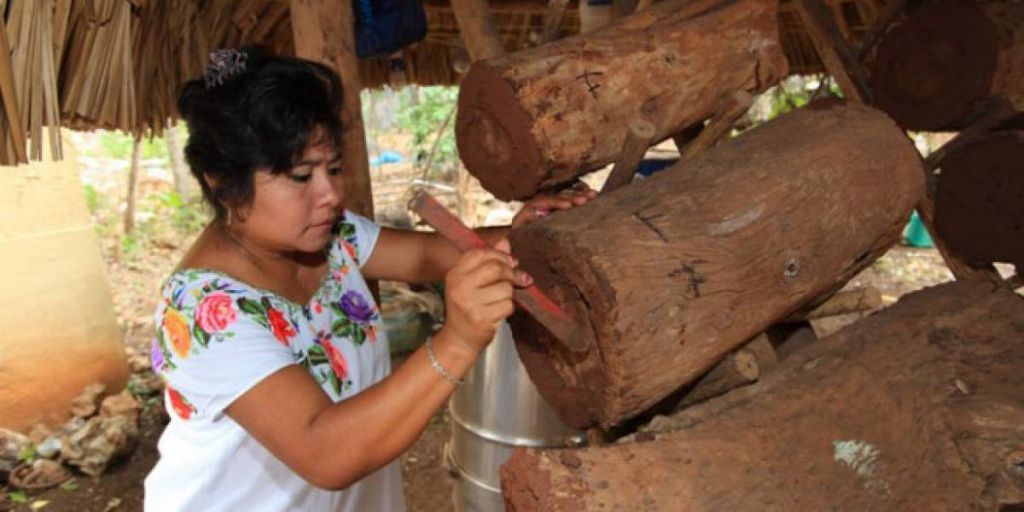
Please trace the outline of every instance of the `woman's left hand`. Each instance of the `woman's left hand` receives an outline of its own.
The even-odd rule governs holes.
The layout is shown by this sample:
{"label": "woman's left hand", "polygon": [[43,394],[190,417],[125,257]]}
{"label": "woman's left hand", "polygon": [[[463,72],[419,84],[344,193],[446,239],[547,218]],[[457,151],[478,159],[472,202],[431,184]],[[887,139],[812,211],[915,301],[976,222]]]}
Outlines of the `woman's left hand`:
{"label": "woman's left hand", "polygon": [[532,221],[546,216],[557,210],[565,210],[584,205],[597,197],[597,192],[582,182],[577,182],[575,185],[562,191],[555,195],[542,195],[534,198],[525,203],[523,207],[514,217],[510,226],[515,228]]}

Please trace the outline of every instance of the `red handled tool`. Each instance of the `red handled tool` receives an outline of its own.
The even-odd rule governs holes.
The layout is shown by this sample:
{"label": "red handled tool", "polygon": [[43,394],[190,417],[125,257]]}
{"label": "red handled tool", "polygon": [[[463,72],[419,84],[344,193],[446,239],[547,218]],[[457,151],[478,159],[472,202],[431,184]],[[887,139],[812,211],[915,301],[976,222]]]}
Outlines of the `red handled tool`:
{"label": "red handled tool", "polygon": [[[569,349],[578,352],[585,352],[589,346],[589,341],[576,322],[535,285],[513,291],[515,303],[528,313]],[[448,239],[461,251],[490,247],[479,235],[467,227],[427,192],[419,191],[413,198],[410,204],[412,209],[441,235]]]}

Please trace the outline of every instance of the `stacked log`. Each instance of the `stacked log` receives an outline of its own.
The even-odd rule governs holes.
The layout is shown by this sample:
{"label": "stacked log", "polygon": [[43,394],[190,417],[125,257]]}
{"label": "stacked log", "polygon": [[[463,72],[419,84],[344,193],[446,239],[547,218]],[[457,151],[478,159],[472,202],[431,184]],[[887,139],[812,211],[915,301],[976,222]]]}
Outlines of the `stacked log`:
{"label": "stacked log", "polygon": [[566,423],[578,428],[610,427],[630,418],[702,375],[733,349],[809,304],[832,293],[896,242],[922,187],[923,173],[918,155],[901,130],[880,111],[852,104],[807,107],[761,126],[644,181],[616,190],[585,206],[526,225],[511,234],[512,247],[524,270],[585,329],[592,329],[594,342],[578,351],[563,346],[529,317],[518,312],[511,320],[520,356],[540,393]]}
{"label": "stacked log", "polygon": [[456,132],[460,156],[470,172],[480,180],[484,188],[503,200],[532,197],[538,190],[552,188],[614,161],[623,147],[629,124],[638,118],[651,122],[656,128],[655,140],[662,140],[714,114],[722,97],[737,91],[762,92],[787,74],[787,64],[778,40],[777,0],[668,0],[595,31],[498,58],[475,62],[461,84]]}
{"label": "stacked log", "polygon": [[1001,96],[1013,103],[1018,110],[1024,110],[1024,4],[1017,2],[979,2],[968,0],[942,0],[929,3],[913,14],[907,21],[888,32],[879,47],[872,73],[878,105],[906,129],[932,131],[963,129],[978,114],[977,110],[989,96]]}
{"label": "stacked log", "polygon": [[1019,274],[1024,266],[1024,175],[1021,171],[1024,164],[1024,115],[1004,129],[991,132],[954,148],[940,162],[941,171],[937,181],[935,222],[939,237],[970,263],[978,265],[996,262],[1013,263]]}
{"label": "stacked log", "polygon": [[649,441],[570,451],[519,450],[501,470],[503,491],[509,511],[670,510],[1019,510],[1024,503],[1024,372],[1024,299],[1007,290],[982,283],[954,282],[907,296],[895,306],[842,330],[792,359],[760,383],[682,412],[637,437]]}

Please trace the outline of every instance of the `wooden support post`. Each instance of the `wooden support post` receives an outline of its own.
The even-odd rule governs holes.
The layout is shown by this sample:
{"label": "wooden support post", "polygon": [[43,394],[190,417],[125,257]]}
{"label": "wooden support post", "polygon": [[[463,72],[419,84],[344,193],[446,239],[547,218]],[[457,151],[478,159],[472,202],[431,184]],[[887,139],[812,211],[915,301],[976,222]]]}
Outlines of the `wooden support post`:
{"label": "wooden support post", "polygon": [[133,142],[127,186],[126,208],[124,218],[124,234],[126,237],[132,235],[135,225],[135,211],[136,207],[138,186],[137,185],[140,168],[141,152],[141,135],[135,135]]}
{"label": "wooden support post", "polygon": [[542,42],[551,42],[559,38],[561,24],[565,9],[569,0],[549,0],[548,6],[544,15],[544,21],[542,37]]}
{"label": "wooden support post", "polygon": [[725,357],[720,363],[694,384],[692,388],[677,405],[676,410],[719,396],[738,388],[755,382],[777,364],[779,359],[766,334],[761,333],[744,346]]}
{"label": "wooden support post", "polygon": [[680,149],[681,161],[689,160],[718,143],[730,133],[737,120],[748,111],[753,102],[753,96],[744,91],[736,91],[724,98],[718,111],[693,141],[686,145],[685,149]]}
{"label": "wooden support post", "polygon": [[866,32],[856,53],[856,60],[862,62],[872,50],[886,30],[900,13],[904,10],[909,0],[889,0],[873,23]]}
{"label": "wooden support post", "polygon": [[681,156],[686,146],[693,142],[705,128],[705,123],[702,121],[688,127],[671,137]]}
{"label": "wooden support post", "polygon": [[858,61],[837,27],[833,18],[821,0],[800,0],[795,4],[800,17],[821,59],[829,73],[834,77],[846,98],[861,103],[873,103],[873,98],[866,72]]}
{"label": "wooden support post", "polygon": [[351,2],[344,0],[290,0],[290,13],[296,56],[319,62],[331,67],[339,73],[344,91],[341,118],[344,129],[342,137],[342,164],[348,174],[345,181],[345,208],[364,216],[373,218],[373,201],[368,158],[360,101],[361,83],[357,56],[355,52],[354,17]]}
{"label": "wooden support post", "polygon": [[460,33],[473,61],[497,57],[505,54],[505,49],[488,6],[487,0],[452,0],[451,5],[456,18]]}
{"label": "wooden support post", "polygon": [[656,128],[650,122],[643,120],[636,120],[629,124],[623,148],[610,173],[602,189],[601,193],[606,193],[631,183],[637,168],[651,144],[656,133]]}

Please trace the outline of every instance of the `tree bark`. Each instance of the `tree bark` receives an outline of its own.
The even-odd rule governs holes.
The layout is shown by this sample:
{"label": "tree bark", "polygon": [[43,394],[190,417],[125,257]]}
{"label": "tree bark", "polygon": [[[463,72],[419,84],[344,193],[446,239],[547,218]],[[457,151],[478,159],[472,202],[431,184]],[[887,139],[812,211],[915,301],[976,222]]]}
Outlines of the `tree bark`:
{"label": "tree bark", "polygon": [[501,471],[503,493],[510,511],[669,510],[1018,510],[1024,503],[1024,359],[1024,299],[1004,289],[978,282],[954,282],[909,295],[896,305],[839,332],[787,362],[758,383],[667,418],[637,438],[654,440],[568,451],[519,449]]}
{"label": "tree bark", "polygon": [[166,130],[164,134],[175,190],[182,199],[188,198],[196,189],[196,184],[193,177],[183,159],[183,151],[178,130],[176,125],[171,125]]}
{"label": "tree bark", "polygon": [[527,198],[615,161],[623,145],[626,126],[635,119],[645,119],[656,126],[655,140],[663,139],[714,114],[721,96],[739,90],[757,92],[770,87],[786,74],[787,64],[778,39],[775,0],[677,0],[661,3],[596,31],[494,59],[474,63],[461,86],[456,133],[461,158],[486,189],[502,200]]}
{"label": "tree bark", "polygon": [[1019,270],[1024,268],[1024,177],[1021,171],[1024,160],[1024,130],[996,131],[954,149],[942,161],[937,190],[935,208],[935,223],[940,238],[970,263],[978,265],[996,262],[1013,263]]}
{"label": "tree bark", "polygon": [[592,203],[521,227],[511,234],[513,252],[544,291],[581,325],[592,329],[594,342],[583,354],[566,350],[533,320],[518,313],[511,319],[520,355],[539,391],[565,423],[581,429],[599,425],[607,429],[636,414],[703,374],[729,351],[806,305],[835,291],[897,241],[914,202],[922,193],[923,174],[920,158],[901,130],[880,111],[849,104],[828,107],[813,105],[770,122],[647,179],[601,197]]}
{"label": "tree bark", "polygon": [[888,113],[902,126],[910,130],[938,131],[962,129],[977,115],[979,105],[991,95],[1003,96],[1016,106],[1016,110],[1024,110],[1024,4],[1009,2],[975,2],[967,0],[945,0],[927,4],[902,24],[889,31],[879,46],[872,74],[878,106]]}

